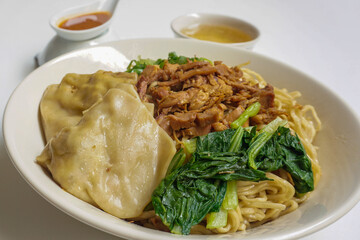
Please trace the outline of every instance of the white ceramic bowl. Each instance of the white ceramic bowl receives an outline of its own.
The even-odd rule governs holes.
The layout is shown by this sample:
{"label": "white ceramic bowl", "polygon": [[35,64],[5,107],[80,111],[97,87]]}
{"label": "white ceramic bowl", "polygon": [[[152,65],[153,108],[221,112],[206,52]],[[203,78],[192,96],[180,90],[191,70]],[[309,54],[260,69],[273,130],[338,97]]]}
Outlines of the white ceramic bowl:
{"label": "white ceramic bowl", "polygon": [[[55,206],[66,213],[83,222],[114,235],[132,239],[221,239],[226,238],[267,239],[283,239],[298,238],[314,232],[334,222],[350,210],[360,200],[360,150],[359,146],[360,138],[360,128],[359,119],[341,99],[324,85],[305,74],[285,64],[253,52],[204,42],[181,39],[139,39],[137,40],[125,40],[101,45],[63,55],[43,65],[30,74],[16,89],[9,100],[5,111],[3,123],[3,132],[8,152],[15,166],[27,182],[40,194]],[[100,69],[116,71],[124,70],[130,59],[136,58],[140,55],[145,58],[166,58],[169,51],[175,51],[179,54],[187,56],[201,56],[215,60],[223,60],[225,64],[234,65],[250,61],[249,67],[259,73],[271,84],[283,88],[301,91],[303,95],[299,102],[304,104],[308,103],[314,105],[323,123],[323,129],[317,136],[315,144],[319,146],[319,157],[322,168],[322,175],[319,184],[308,200],[300,205],[299,209],[261,226],[247,231],[224,235],[206,236],[180,236],[149,229],[126,222],[102,211],[84,202],[62,190],[42,168],[35,163],[35,157],[42,151],[44,144],[41,133],[38,116],[38,106],[44,90],[50,84],[59,83],[64,75],[69,72],[84,73],[92,73]]]}
{"label": "white ceramic bowl", "polygon": [[[257,27],[252,24],[240,19],[228,16],[216,14],[208,13],[190,13],[176,18],[171,22],[171,27],[177,37],[180,37],[190,39],[196,39],[186,35],[182,33],[182,30],[186,28],[195,28],[201,24],[214,25],[222,25],[238,29],[248,34],[252,39],[251,41],[235,43],[222,43],[220,44],[225,45],[242,48],[251,50],[255,45],[259,39],[260,35],[260,32]],[[203,41],[202,39],[198,41]]]}
{"label": "white ceramic bowl", "polygon": [[[109,28],[119,0],[98,0],[89,4],[88,4],[67,9],[60,12],[54,15],[50,18],[50,26],[54,29],[57,34],[50,40],[46,46],[36,57],[37,64],[41,65],[50,60],[62,54],[75,50],[96,45],[102,43],[116,40],[117,36]],[[88,13],[97,12],[99,11],[107,11],[112,14],[109,20],[100,26],[83,30],[77,30],[73,31],[60,28],[59,25],[63,20],[76,16]]]}
{"label": "white ceramic bowl", "polygon": [[[50,20],[50,26],[56,31],[57,35],[65,39],[75,41],[79,41],[88,40],[98,36],[104,33],[109,27],[114,13],[119,0],[98,0],[89,4],[88,4],[67,9],[60,12],[52,16]],[[59,24],[66,19],[88,13],[96,12],[99,11],[109,11],[112,15],[110,19],[101,25],[97,27],[92,28],[83,30],[70,30],[64,29],[59,27]]]}

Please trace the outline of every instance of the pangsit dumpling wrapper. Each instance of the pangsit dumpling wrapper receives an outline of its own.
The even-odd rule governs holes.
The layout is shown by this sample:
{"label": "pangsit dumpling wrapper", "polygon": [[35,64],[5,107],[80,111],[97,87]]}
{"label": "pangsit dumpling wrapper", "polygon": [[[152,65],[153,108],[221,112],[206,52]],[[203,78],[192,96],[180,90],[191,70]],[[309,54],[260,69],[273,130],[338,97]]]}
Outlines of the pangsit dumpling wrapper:
{"label": "pangsit dumpling wrapper", "polygon": [[165,175],[168,166],[176,150],[173,141],[157,123],[151,111],[140,100],[132,84],[121,83],[117,88],[111,88],[103,97],[99,97],[89,109],[82,111],[77,124],[70,123],[50,139],[42,153],[37,159],[38,163],[48,169],[57,183],[65,190],[77,197],[104,210],[109,213],[120,218],[131,218],[139,216],[145,207],[151,200],[151,195],[153,191]]}
{"label": "pangsit dumpling wrapper", "polygon": [[[117,73],[104,71],[100,70],[93,74],[81,74],[69,73],[63,78],[61,83],[48,86],[44,93],[40,103],[40,110],[41,120],[45,136],[47,142],[61,130],[62,128],[72,126],[78,123],[82,116],[84,111],[90,107],[106,94],[109,89],[116,88],[129,88],[128,84],[134,85],[137,81],[137,75],[134,73],[119,72]],[[149,109],[153,108],[152,104],[146,104]],[[134,94],[137,95],[136,91]]]}

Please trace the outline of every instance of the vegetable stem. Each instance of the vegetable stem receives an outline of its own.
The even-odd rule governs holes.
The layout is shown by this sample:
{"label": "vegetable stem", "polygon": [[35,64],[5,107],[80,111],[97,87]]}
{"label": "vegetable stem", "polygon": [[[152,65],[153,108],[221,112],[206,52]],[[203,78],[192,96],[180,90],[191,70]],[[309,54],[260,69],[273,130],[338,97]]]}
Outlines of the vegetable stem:
{"label": "vegetable stem", "polygon": [[222,204],[222,208],[226,209],[224,210],[229,210],[234,209],[238,206],[238,202],[237,187],[237,182],[236,180],[232,180],[227,182],[227,188],[225,196]]}
{"label": "vegetable stem", "polygon": [[177,225],[176,223],[171,231],[171,233],[176,234],[181,234],[182,233],[182,229],[181,226]]}
{"label": "vegetable stem", "polygon": [[231,140],[231,142],[230,147],[228,151],[231,152],[236,152],[240,149],[243,135],[244,133],[244,129],[242,127],[238,127],[236,131]]}
{"label": "vegetable stem", "polygon": [[261,105],[259,102],[255,102],[247,108],[246,109],[240,116],[240,117],[230,124],[231,128],[236,129],[244,124],[249,118],[254,116],[259,112]]}
{"label": "vegetable stem", "polygon": [[183,142],[184,148],[186,153],[190,155],[191,154],[193,154],[196,150],[196,146],[197,138],[193,138],[188,140],[187,140]]}
{"label": "vegetable stem", "polygon": [[262,129],[259,132],[259,134],[251,144],[248,150],[248,155],[249,159],[248,162],[250,167],[254,169],[257,169],[257,164],[256,166],[255,160],[257,156],[261,149],[272,136],[276,131],[279,126],[283,126],[286,125],[287,121],[282,119],[278,117],[267,125]]}
{"label": "vegetable stem", "polygon": [[[207,228],[217,228],[226,226],[227,222],[227,216],[228,210],[235,209],[238,205],[238,198],[236,184],[237,186],[236,180],[230,180],[232,181],[227,181],[227,186],[225,196],[221,206],[221,208],[219,212],[212,212],[211,211],[210,216],[207,220]],[[241,145],[242,138],[244,133],[244,129],[241,127],[239,127],[234,134],[231,139],[231,141],[230,146],[228,151],[231,152],[236,152],[240,149]]]}
{"label": "vegetable stem", "polygon": [[184,150],[182,147],[174,156],[171,161],[167,170],[166,176],[168,175],[176,169],[183,165],[186,158],[186,153],[185,155]]}
{"label": "vegetable stem", "polygon": [[227,219],[228,211],[222,208],[220,208],[219,212],[211,212],[211,213],[207,215],[207,223],[206,228],[211,229],[218,228],[226,226],[227,222]]}

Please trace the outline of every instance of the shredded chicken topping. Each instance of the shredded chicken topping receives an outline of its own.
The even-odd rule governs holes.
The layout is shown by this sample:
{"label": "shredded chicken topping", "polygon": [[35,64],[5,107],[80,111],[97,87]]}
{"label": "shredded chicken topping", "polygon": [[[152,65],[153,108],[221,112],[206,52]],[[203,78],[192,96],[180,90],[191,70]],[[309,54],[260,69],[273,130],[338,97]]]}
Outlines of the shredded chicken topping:
{"label": "shredded chicken topping", "polygon": [[156,65],[148,65],[141,74],[136,86],[141,99],[145,102],[149,102],[154,103],[155,107],[154,116],[158,123],[173,139],[180,140],[184,138],[187,139],[207,134],[213,131],[221,131],[230,128],[230,124],[240,116],[240,115],[248,106],[257,101],[261,103],[261,108],[259,114],[251,119],[245,125],[260,125],[268,123],[283,113],[277,110],[274,106],[274,92],[273,87],[269,84],[262,89],[257,85],[252,85],[243,78],[243,73],[239,67],[229,67],[220,61],[214,62],[214,65],[206,61],[189,62],[184,65],[165,63],[163,69]]}

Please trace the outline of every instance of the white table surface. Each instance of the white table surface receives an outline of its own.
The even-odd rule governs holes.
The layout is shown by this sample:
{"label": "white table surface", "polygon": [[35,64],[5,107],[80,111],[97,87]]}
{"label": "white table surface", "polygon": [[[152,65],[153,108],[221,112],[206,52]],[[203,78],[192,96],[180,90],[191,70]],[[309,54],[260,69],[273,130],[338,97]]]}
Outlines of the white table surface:
{"label": "white table surface", "polygon": [[[201,12],[218,13],[238,17],[253,23],[261,30],[262,36],[254,51],[267,55],[289,64],[309,74],[327,85],[352,107],[355,112],[360,113],[360,13],[360,2],[356,0],[316,0],[289,1],[271,0],[203,0],[199,1],[191,0],[172,1],[158,0],[149,1],[141,0],[121,0],[117,9],[117,14],[112,24],[112,29],[119,39],[136,38],[174,37],[170,27],[171,20],[180,15],[192,12]],[[34,191],[22,178],[13,166],[6,152],[2,136],[0,142],[0,239],[12,240],[25,239],[88,239],[119,239],[113,236],[90,227],[72,218],[54,207]],[[48,1],[44,0],[20,1],[10,1],[0,0],[0,110],[2,114],[13,89],[35,68],[33,57],[41,50],[54,35],[53,30],[49,27],[48,20],[53,14],[63,9],[88,2],[83,0]],[[302,239],[360,239],[360,204],[358,204],[341,219],[324,229]]]}

